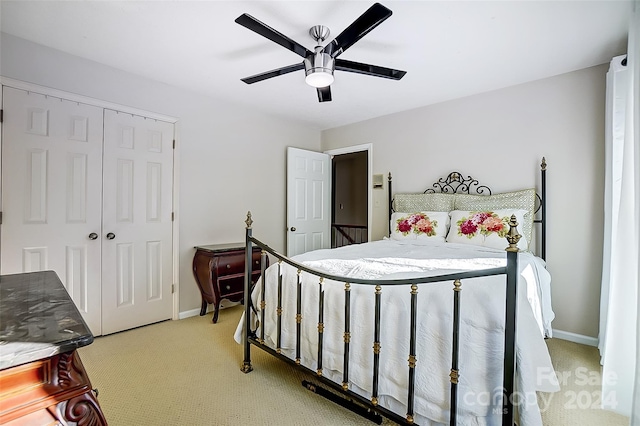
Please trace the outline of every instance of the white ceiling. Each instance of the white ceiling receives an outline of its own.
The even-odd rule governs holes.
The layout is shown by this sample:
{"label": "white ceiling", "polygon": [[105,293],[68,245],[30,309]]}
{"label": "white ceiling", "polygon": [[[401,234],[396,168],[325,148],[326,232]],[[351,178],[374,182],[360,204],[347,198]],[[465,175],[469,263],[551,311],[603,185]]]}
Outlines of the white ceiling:
{"label": "white ceiling", "polygon": [[614,56],[625,53],[629,17],[633,1],[604,0],[600,1],[533,1],[517,0],[495,1],[411,1],[381,0],[393,12],[392,16],[341,55],[342,59],[368,63],[407,71],[407,76],[397,81],[338,71],[332,87],[333,102],[319,103],[314,89],[305,84],[302,70],[250,85],[241,82],[240,78],[299,62],[299,56],[235,23],[234,19],[245,12],[312,50],[315,44],[307,32],[311,26],[320,24],[330,27],[330,41],[370,6],[372,1],[9,1],[1,0],[1,31],[50,47],[165,83],[294,119],[324,129],[556,75],[607,62]]}

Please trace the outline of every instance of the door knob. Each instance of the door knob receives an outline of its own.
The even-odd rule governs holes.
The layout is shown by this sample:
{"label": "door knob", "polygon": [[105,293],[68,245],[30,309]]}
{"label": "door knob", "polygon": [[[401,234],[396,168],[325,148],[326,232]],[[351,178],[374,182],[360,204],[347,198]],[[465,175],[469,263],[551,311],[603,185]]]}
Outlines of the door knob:
{"label": "door knob", "polygon": [[295,233],[296,229],[295,227],[291,227],[290,229],[293,233],[294,231]]}
{"label": "door knob", "polygon": [[88,237],[91,240],[96,240],[98,238],[98,234],[96,233],[90,233]]}
{"label": "door knob", "polygon": [[110,232],[110,234],[109,232],[106,236],[107,239],[111,240],[115,238],[115,234]]}

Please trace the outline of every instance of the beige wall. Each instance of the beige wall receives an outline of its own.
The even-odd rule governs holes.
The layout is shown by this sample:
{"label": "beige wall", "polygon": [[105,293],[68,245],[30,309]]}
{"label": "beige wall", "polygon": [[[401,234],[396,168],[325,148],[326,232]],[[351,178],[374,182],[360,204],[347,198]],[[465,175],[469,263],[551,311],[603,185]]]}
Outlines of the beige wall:
{"label": "beige wall", "polygon": [[244,241],[244,222],[248,209],[254,213],[254,234],[279,251],[285,251],[285,196],[286,146],[292,146],[313,150],[320,150],[320,132],[292,121],[268,115],[153,81],[4,34],[0,34],[0,75],[36,84],[179,118],[176,129],[178,133],[179,201],[177,219],[179,223],[179,258],[180,312],[199,310],[200,297],[191,268],[195,245]]}
{"label": "beige wall", "polygon": [[[423,191],[438,178],[454,170],[470,175],[489,185],[494,193],[531,187],[539,183],[539,166],[541,157],[545,156],[548,163],[547,181],[548,221],[547,263],[552,276],[552,297],[556,318],[552,325],[555,329],[596,337],[598,332],[599,297],[603,232],[604,126],[606,64],[547,79],[378,118],[322,132],[322,150],[369,143],[373,144],[373,174],[392,172],[394,190],[401,192]],[[378,239],[387,233],[387,190],[374,192],[373,239]]]}

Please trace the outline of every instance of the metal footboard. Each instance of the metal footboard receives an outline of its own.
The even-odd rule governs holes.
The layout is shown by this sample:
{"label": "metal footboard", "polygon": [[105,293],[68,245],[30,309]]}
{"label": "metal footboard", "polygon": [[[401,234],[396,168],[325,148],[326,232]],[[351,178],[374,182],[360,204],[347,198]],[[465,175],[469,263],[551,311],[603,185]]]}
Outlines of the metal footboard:
{"label": "metal footboard", "polygon": [[[514,394],[516,359],[516,320],[518,260],[517,244],[520,237],[517,232],[515,216],[511,217],[507,253],[507,265],[503,267],[414,279],[377,280],[346,278],[320,272],[287,258],[252,236],[252,213],[248,213],[246,223],[246,261],[244,297],[245,304],[244,331],[244,357],[242,371],[246,373],[252,371],[251,356],[251,344],[256,346],[316,376],[318,381],[370,410],[402,424],[414,424],[414,403],[416,384],[415,368],[419,358],[416,352],[416,337],[418,305],[418,293],[423,285],[444,281],[453,283],[453,325],[451,371],[442,373],[450,376],[450,425],[456,425],[458,417],[458,380],[461,374],[459,367],[459,352],[462,348],[460,340],[460,301],[464,280],[481,277],[504,275],[506,283],[504,353],[502,400],[502,425],[514,425]],[[379,405],[379,386],[381,342],[381,297],[386,285],[410,285],[410,322],[408,364],[407,412],[404,416]],[[351,287],[354,283],[371,286],[374,297],[373,363],[371,400],[351,391],[349,386],[351,329]],[[334,382],[323,376],[324,325],[325,283],[326,279],[344,283],[344,318],[342,383]],[[276,349],[265,344],[264,327],[260,327],[259,336],[252,327],[251,315],[254,309],[251,293],[252,262],[250,258],[254,244],[262,249],[260,288],[261,292],[259,322],[265,325],[265,276],[266,260],[269,255],[277,260],[278,275],[276,312],[277,316]],[[302,272],[307,272],[317,277],[318,307],[317,329],[318,337],[316,371],[301,364],[301,342],[303,314],[302,298],[303,284],[301,276]],[[281,349],[282,327],[282,272],[283,262],[297,269],[296,300],[296,343],[294,360],[284,355]]]}

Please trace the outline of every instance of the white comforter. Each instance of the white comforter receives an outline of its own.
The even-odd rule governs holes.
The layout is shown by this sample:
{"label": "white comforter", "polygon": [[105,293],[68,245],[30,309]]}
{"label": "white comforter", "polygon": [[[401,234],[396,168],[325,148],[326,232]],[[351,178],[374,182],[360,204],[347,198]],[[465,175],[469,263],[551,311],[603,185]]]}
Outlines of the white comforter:
{"label": "white comforter", "polygon": [[[461,305],[461,342],[459,368],[458,405],[459,425],[496,425],[501,423],[501,400],[505,287],[505,275],[462,280]],[[453,272],[497,267],[506,265],[506,252],[488,248],[448,243],[420,245],[388,240],[329,250],[318,250],[294,257],[296,261],[334,275],[373,279],[390,279],[436,275]],[[543,336],[551,332],[550,278],[542,260],[528,253],[521,253],[519,259],[520,277],[518,291],[517,391],[520,401],[518,407],[521,425],[542,425],[535,391],[553,392],[559,389]],[[451,356],[453,286],[451,282],[419,285],[418,308],[415,420],[420,425],[448,423]],[[380,404],[401,415],[406,413],[408,369],[410,309],[410,290],[408,285],[383,286],[381,314],[381,366],[379,396]],[[374,287],[351,284],[351,336],[350,389],[366,397],[371,396],[373,363]],[[338,383],[342,382],[344,315],[344,284],[325,280],[323,375]],[[317,367],[318,278],[303,272],[303,310],[301,350],[301,363],[315,371]],[[282,353],[295,358],[296,270],[283,264]],[[272,265],[266,275],[265,341],[270,347],[276,346],[277,265]],[[240,321],[234,337],[241,344],[244,320]],[[259,309],[259,284],[253,294],[254,305]]]}

